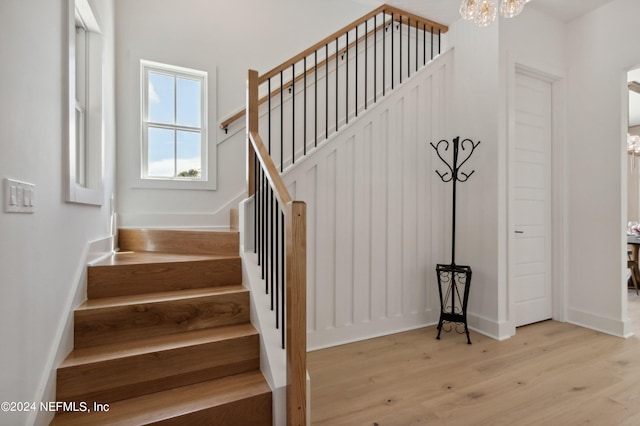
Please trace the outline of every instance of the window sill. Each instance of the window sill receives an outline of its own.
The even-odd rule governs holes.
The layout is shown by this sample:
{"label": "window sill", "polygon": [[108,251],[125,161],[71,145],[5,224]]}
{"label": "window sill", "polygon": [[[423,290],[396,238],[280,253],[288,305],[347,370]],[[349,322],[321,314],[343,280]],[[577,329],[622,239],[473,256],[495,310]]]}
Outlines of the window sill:
{"label": "window sill", "polygon": [[102,190],[95,190],[86,188],[78,185],[74,182],[70,182],[68,190],[68,195],[66,201],[70,203],[82,204],[98,206],[102,206],[103,204],[104,194]]}
{"label": "window sill", "polygon": [[132,188],[137,189],[172,189],[195,190],[207,190],[212,191],[216,189],[215,181],[211,180],[204,181],[200,180],[183,180],[161,179],[142,179],[142,178],[133,183]]}

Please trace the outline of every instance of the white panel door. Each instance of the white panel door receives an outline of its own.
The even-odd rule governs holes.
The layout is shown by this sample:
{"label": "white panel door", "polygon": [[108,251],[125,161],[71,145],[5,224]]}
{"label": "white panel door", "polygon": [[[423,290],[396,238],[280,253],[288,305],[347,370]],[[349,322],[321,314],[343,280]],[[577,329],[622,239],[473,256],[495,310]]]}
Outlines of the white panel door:
{"label": "white panel door", "polygon": [[548,319],[552,317],[551,244],[551,176],[550,159],[552,133],[551,126],[551,83],[517,72],[515,82],[514,138],[511,142],[511,195],[510,206],[511,216],[510,273],[512,281],[511,287],[515,293],[516,319],[516,327]]}

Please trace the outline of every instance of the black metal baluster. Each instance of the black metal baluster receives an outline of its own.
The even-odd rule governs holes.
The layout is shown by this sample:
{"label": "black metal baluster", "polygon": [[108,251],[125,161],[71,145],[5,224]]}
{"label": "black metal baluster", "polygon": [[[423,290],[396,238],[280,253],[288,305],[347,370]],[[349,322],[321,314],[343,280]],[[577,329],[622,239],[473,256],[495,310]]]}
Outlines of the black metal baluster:
{"label": "black metal baluster", "polygon": [[348,124],[348,119],[349,115],[348,108],[349,86],[349,59],[348,55],[349,43],[349,30],[346,33],[346,45],[345,50],[343,54],[343,59],[345,62],[345,124]]}
{"label": "black metal baluster", "polygon": [[271,138],[272,134],[271,129],[271,78],[269,78],[268,81],[268,110],[267,114],[268,122],[268,151],[271,156]]}
{"label": "black metal baluster", "polygon": [[285,231],[284,214],[283,212],[281,215],[281,225],[283,232],[283,237],[281,242],[282,246],[282,273],[283,277],[282,281],[281,296],[282,305],[281,314],[281,323],[282,327],[281,331],[282,341],[282,348],[285,349],[285,331],[286,327],[285,320],[285,309],[286,277],[286,261],[285,240],[284,235]]}
{"label": "black metal baluster", "polygon": [[303,74],[304,72],[303,79],[303,141],[302,139],[303,147],[303,156],[306,156],[307,136],[307,57],[305,56],[303,63]]}
{"label": "black metal baluster", "polygon": [[292,65],[292,79],[291,83],[292,105],[292,160],[292,164],[295,164],[295,127],[296,123],[295,118],[295,62]]}
{"label": "black metal baluster", "polygon": [[426,24],[423,24],[423,66],[426,65]]}
{"label": "black metal baluster", "polygon": [[262,279],[265,279],[266,284],[266,276],[267,254],[267,208],[268,196],[267,192],[268,188],[268,181],[265,173],[263,173],[262,190],[263,197],[262,206],[263,211],[262,218]]}
{"label": "black metal baluster", "polygon": [[264,276],[266,289],[268,295],[272,289],[272,283],[270,282],[269,265],[269,241],[271,229],[270,228],[270,208],[272,197],[272,191],[270,186],[268,180],[265,180],[265,204],[264,213],[265,217],[264,240]]}
{"label": "black metal baluster", "polygon": [[284,91],[283,84],[283,73],[281,70],[280,75],[280,172],[284,171],[283,170],[284,146],[284,125],[283,120],[284,110],[283,91]]}
{"label": "black metal baluster", "polygon": [[438,32],[438,56],[441,52],[441,30],[439,27]]}
{"label": "black metal baluster", "polygon": [[315,133],[314,142],[314,147],[317,147],[318,139],[318,81],[317,74],[318,70],[317,53],[317,49],[314,52],[314,135]]}
{"label": "black metal baluster", "polygon": [[257,194],[258,170],[259,165],[258,162],[257,154],[254,153],[254,166],[253,170],[254,170],[253,176],[254,192],[253,196],[254,198],[254,228],[253,226],[254,232],[254,253],[257,254],[258,250],[258,198]]}
{"label": "black metal baluster", "polygon": [[399,75],[399,82],[402,83],[403,77],[403,73],[402,60],[403,56],[402,51],[402,16],[400,16],[399,21],[399,49],[400,53],[399,62],[400,63],[399,68],[400,66]]}
{"label": "black metal baluster", "polygon": [[394,68],[394,58],[395,60],[394,52],[395,48],[394,43],[394,27],[395,23],[394,18],[394,13],[392,13],[391,16],[391,90],[395,89],[394,88],[394,73],[395,75]]}
{"label": "black metal baluster", "polygon": [[339,55],[338,42],[338,36],[335,40],[336,48],[335,46],[336,51],[335,58],[335,89],[336,95],[335,104],[335,132],[339,131],[338,115],[339,107],[339,74],[338,72],[339,68],[338,59]]}
{"label": "black metal baluster", "polygon": [[274,249],[273,251],[274,243],[274,238],[277,236],[273,233],[274,229],[274,212],[273,208],[275,204],[274,195],[273,189],[270,189],[270,199],[269,206],[270,204],[269,213],[269,231],[270,235],[269,242],[269,272],[268,276],[270,279],[271,309],[273,310],[273,306],[274,300],[273,301],[274,285]]}
{"label": "black metal baluster", "polygon": [[[278,282],[274,290],[275,309],[276,325],[276,329],[279,329],[280,325],[279,319],[280,303],[279,293],[280,291],[280,283]],[[279,250],[280,246],[279,242],[276,243],[277,247],[277,250]],[[281,221],[280,220],[280,218],[278,214],[277,222]],[[281,265],[277,265],[278,269]]]}
{"label": "black metal baluster", "polygon": [[262,179],[262,168],[260,163],[258,160],[258,167],[256,170],[257,180],[257,184],[255,188],[255,195],[257,206],[257,214],[258,212],[257,221],[256,233],[257,241],[257,257],[258,265],[261,265],[261,251],[262,247],[261,238],[261,217],[262,211],[261,207],[262,195],[260,190],[260,186]]}
{"label": "black metal baluster", "polygon": [[355,117],[359,116],[358,115],[358,73],[359,47],[358,28],[358,24],[355,29],[355,45],[356,49],[355,56],[355,82],[354,80],[355,86]]}
{"label": "black metal baluster", "polygon": [[366,110],[368,106],[367,104],[368,102],[368,60],[368,19],[365,22],[365,65],[364,69],[365,74],[364,95],[364,109]]}
{"label": "black metal baluster", "polygon": [[418,70],[419,56],[419,52],[418,31],[419,33],[418,27],[418,23],[416,20],[416,24],[415,29],[416,29],[415,34],[416,39],[415,50],[415,69],[416,73]]}
{"label": "black metal baluster", "polygon": [[263,202],[264,200],[262,194],[262,184],[264,181],[262,166],[260,166],[260,178],[258,184],[258,199],[260,204],[258,206],[258,216],[259,214],[258,223],[258,265],[260,265],[260,278],[264,278],[264,274],[262,272],[262,256],[263,252],[262,247],[262,241],[263,237],[262,232],[262,226]]}
{"label": "black metal baluster", "polygon": [[382,35],[383,35],[383,54],[382,63],[383,79],[382,83],[383,87],[383,97],[385,96],[386,90],[386,34],[388,28],[390,28],[386,26],[386,15],[384,11],[383,12],[383,27],[384,27]]}
{"label": "black metal baluster", "polygon": [[433,60],[434,56],[434,28],[432,24],[431,29],[431,60]]}
{"label": "black metal baluster", "polygon": [[377,101],[377,31],[378,33],[377,26],[377,15],[375,15],[374,18],[374,67],[373,65],[374,74],[373,79],[374,77],[374,105]]}
{"label": "black metal baluster", "polygon": [[[274,299],[277,306],[278,288],[280,285],[280,273],[279,269],[280,265],[279,260],[279,242],[281,237],[279,229],[280,217],[280,213],[279,202],[276,198],[275,203],[275,242],[274,253],[275,263],[274,267],[275,271],[275,277],[274,284],[275,282],[274,295],[271,301],[271,309],[274,310]],[[276,312],[276,329],[278,326],[278,316]]]}
{"label": "black metal baluster", "polygon": [[325,45],[325,139],[328,139],[328,113],[329,109],[328,105],[328,101],[329,85],[328,81],[329,77],[329,71],[328,67],[329,62],[328,47],[328,42]]}

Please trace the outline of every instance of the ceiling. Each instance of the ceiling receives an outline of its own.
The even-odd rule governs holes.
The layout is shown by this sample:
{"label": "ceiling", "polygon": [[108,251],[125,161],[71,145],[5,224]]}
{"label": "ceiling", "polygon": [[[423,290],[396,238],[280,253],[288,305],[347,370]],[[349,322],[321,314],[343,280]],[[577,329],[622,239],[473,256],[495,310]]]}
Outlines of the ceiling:
{"label": "ceiling", "polygon": [[[375,7],[383,3],[386,3],[446,25],[450,25],[460,18],[458,11],[460,4],[460,0],[388,0],[384,1],[374,0],[354,0],[361,3],[370,4]],[[541,12],[567,22],[585,14],[614,0],[529,0],[529,4],[525,7],[535,9]]]}
{"label": "ceiling", "polygon": [[[460,0],[387,0],[383,1],[375,0],[353,0],[360,3],[370,4],[373,8],[386,3],[449,26],[460,18],[459,12]],[[564,22],[568,22],[609,3],[614,0],[528,0],[526,7],[556,18]],[[629,118],[630,126],[640,126],[640,93],[630,92]],[[640,69],[629,74],[629,81],[640,81]]]}

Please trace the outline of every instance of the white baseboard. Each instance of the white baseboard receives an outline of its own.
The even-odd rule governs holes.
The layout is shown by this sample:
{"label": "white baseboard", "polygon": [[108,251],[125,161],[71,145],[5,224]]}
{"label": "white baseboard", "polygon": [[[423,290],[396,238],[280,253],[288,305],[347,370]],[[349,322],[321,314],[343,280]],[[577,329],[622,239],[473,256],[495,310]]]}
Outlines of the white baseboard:
{"label": "white baseboard", "polygon": [[237,209],[240,202],[246,197],[246,193],[243,191],[224,204],[224,205],[214,212],[192,213],[187,212],[173,213],[139,212],[123,212],[118,214],[118,223],[121,228],[210,228],[228,228],[230,225],[230,209]]}
{"label": "white baseboard", "polygon": [[572,308],[568,308],[568,322],[577,325],[598,331],[618,337],[627,338],[633,335],[629,320],[621,320],[597,315]]}
{"label": "white baseboard", "polygon": [[515,330],[511,324],[506,322],[497,322],[471,313],[467,313],[469,329],[486,336],[499,341],[505,340],[511,337],[515,334]]}

